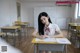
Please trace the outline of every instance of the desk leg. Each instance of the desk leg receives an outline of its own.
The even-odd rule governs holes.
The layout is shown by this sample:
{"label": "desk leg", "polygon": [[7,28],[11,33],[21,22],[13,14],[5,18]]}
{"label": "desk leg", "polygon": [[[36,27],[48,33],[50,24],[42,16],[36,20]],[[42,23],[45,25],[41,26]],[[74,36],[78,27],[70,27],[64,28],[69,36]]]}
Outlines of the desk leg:
{"label": "desk leg", "polygon": [[68,37],[66,38],[70,39],[70,31],[71,29],[69,24],[68,27],[68,32],[67,33]]}
{"label": "desk leg", "polygon": [[65,53],[67,53],[67,45],[65,45]]}
{"label": "desk leg", "polygon": [[22,42],[22,38],[20,37],[22,37],[21,30],[18,30],[18,38],[19,44],[18,42],[19,46],[20,46]]}
{"label": "desk leg", "polygon": [[37,53],[37,44],[34,44],[34,53]]}
{"label": "desk leg", "polygon": [[6,37],[5,38],[7,42],[8,40],[8,36],[6,32]]}
{"label": "desk leg", "polygon": [[67,33],[69,39],[69,25],[68,27],[68,32]]}
{"label": "desk leg", "polygon": [[17,32],[13,33],[12,32],[13,37],[14,41],[13,39],[14,43],[13,46],[15,46],[16,42],[16,38],[15,33]]}
{"label": "desk leg", "polygon": [[27,37],[28,35],[28,29],[29,29],[27,24]]}
{"label": "desk leg", "polygon": [[26,30],[26,26],[24,26],[24,38],[25,36],[24,41],[26,38],[26,34],[27,36]]}

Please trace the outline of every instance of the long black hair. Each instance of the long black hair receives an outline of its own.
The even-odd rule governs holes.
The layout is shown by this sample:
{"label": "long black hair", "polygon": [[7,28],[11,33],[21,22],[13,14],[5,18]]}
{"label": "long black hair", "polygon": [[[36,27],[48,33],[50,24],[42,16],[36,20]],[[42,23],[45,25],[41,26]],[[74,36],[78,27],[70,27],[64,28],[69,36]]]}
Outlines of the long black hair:
{"label": "long black hair", "polygon": [[[45,12],[41,12],[38,17],[38,29],[39,35],[44,35],[44,27],[45,25],[41,22],[41,18],[42,16],[49,17],[47,13]],[[48,19],[49,23],[52,23],[50,19],[51,18]]]}

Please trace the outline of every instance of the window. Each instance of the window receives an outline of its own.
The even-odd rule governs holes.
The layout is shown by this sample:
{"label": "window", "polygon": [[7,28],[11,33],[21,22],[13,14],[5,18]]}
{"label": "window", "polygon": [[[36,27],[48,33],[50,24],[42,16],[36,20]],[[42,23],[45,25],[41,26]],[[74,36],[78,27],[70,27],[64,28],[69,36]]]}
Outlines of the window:
{"label": "window", "polygon": [[78,7],[78,18],[80,18],[80,2],[79,0]]}
{"label": "window", "polygon": [[80,0],[79,3],[76,3],[75,15],[76,20],[78,18],[80,18]]}
{"label": "window", "polygon": [[79,5],[80,4],[76,3],[75,8],[75,18],[77,19],[79,15],[79,11],[78,13],[79,9]]}
{"label": "window", "polygon": [[17,2],[17,20],[19,20],[20,22],[21,18],[20,19],[21,15],[21,13],[20,15],[21,11],[21,4]]}

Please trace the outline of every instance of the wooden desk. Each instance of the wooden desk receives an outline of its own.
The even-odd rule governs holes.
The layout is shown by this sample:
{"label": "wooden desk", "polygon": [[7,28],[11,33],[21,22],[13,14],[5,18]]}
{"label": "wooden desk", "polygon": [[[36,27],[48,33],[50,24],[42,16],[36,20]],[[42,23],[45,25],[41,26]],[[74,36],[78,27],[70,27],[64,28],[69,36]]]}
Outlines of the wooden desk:
{"label": "wooden desk", "polygon": [[12,46],[4,40],[5,39],[0,38],[0,53],[21,53],[23,52],[19,50],[21,49],[17,49],[17,48]]}
{"label": "wooden desk", "polygon": [[[48,41],[47,43],[46,41],[42,40],[41,41],[36,41],[36,38],[33,38],[32,42],[34,44],[34,53],[37,53],[38,50],[53,51],[55,52],[55,51],[61,51],[61,52],[64,52],[67,53],[67,46],[68,44],[71,44],[67,38],[55,38],[56,41],[55,42],[54,41],[52,42],[52,41]],[[67,43],[60,43],[58,40],[58,39],[66,39],[68,42]],[[38,50],[37,49],[38,49]]]}
{"label": "wooden desk", "polygon": [[5,33],[0,32],[0,36],[1,38],[4,34]]}
{"label": "wooden desk", "polygon": [[68,26],[68,36],[70,31],[71,33],[71,30],[76,30],[78,26],[79,27],[80,27],[80,23],[69,23]]}
{"label": "wooden desk", "polygon": [[75,28],[80,27],[80,23],[69,23],[68,26],[68,30],[73,29],[77,29]]}
{"label": "wooden desk", "polygon": [[[29,26],[29,23],[28,22],[19,22],[19,23],[15,23],[16,26],[20,26],[22,30],[22,35],[24,35],[26,37],[26,33],[28,35],[28,26]],[[26,30],[27,29],[27,30]],[[27,32],[26,32],[27,31]]]}
{"label": "wooden desk", "polygon": [[71,29],[76,29],[77,26],[80,26],[80,24],[78,23],[69,23],[68,26],[69,31]]}
{"label": "wooden desk", "polygon": [[77,45],[78,44],[80,43],[78,43],[79,39],[79,36],[77,36],[79,32],[80,34],[80,23],[69,23],[68,26],[68,35],[70,35],[70,39],[73,44],[74,44],[76,48],[78,48]]}
{"label": "wooden desk", "polygon": [[1,27],[1,31],[6,34],[6,41],[8,37],[7,33],[12,33],[12,34],[14,41],[14,45],[15,47],[16,39],[15,34],[18,33],[19,39],[20,41],[21,37],[20,30],[20,26],[10,26],[6,27]]}

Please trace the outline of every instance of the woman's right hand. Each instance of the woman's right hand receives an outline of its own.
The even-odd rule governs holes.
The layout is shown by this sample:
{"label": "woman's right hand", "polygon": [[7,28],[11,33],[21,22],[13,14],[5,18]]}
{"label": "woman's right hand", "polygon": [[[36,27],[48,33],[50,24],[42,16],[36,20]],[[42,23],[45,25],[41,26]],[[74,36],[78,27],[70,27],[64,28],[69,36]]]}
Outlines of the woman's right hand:
{"label": "woman's right hand", "polygon": [[47,35],[41,35],[40,38],[42,39],[50,37]]}
{"label": "woman's right hand", "polygon": [[37,38],[44,39],[44,37],[45,36],[41,35]]}

